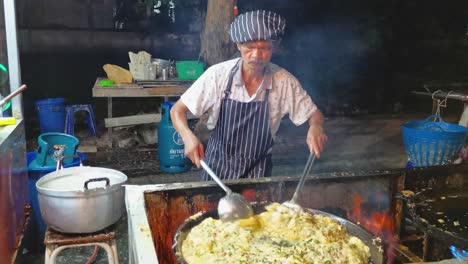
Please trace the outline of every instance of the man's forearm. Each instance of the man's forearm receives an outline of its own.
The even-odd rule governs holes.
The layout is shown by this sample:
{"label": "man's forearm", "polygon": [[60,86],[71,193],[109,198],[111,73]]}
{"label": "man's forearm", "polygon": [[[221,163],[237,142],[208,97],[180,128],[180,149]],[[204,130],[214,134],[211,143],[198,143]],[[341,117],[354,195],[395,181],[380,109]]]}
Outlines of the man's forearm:
{"label": "man's forearm", "polygon": [[309,126],[323,126],[324,120],[324,118],[322,114],[319,110],[317,110],[310,116],[308,122]]}
{"label": "man's forearm", "polygon": [[179,100],[171,109],[170,116],[171,114],[171,119],[174,126],[174,127],[180,135],[183,138],[187,136],[192,132],[188,126],[187,115],[188,108]]}

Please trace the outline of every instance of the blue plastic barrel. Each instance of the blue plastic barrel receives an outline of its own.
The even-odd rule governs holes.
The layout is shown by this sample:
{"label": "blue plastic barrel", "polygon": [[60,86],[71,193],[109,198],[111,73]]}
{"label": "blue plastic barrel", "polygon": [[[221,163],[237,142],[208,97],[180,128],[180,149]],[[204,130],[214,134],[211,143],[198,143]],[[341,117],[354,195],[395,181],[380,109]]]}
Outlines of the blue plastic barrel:
{"label": "blue plastic barrel", "polygon": [[38,115],[40,124],[41,133],[54,132],[64,132],[65,124],[66,111],[65,102],[64,98],[47,98],[49,99],[40,100],[35,102],[36,110],[38,111]]}
{"label": "blue plastic barrel", "polygon": [[170,110],[173,104],[167,101],[162,104],[162,116],[161,121],[158,126],[158,152],[160,164],[160,169],[165,172],[172,173],[178,173],[188,171],[191,167],[191,161],[185,156],[184,151],[184,144],[181,137],[175,129],[170,119]]}
{"label": "blue plastic barrel", "polygon": [[[28,168],[28,181],[29,201],[32,208],[33,214],[32,220],[31,222],[33,227],[32,229],[35,234],[36,242],[38,245],[42,245],[46,228],[46,225],[43,220],[40,211],[36,186],[36,182],[42,177],[47,174],[56,170],[56,166],[47,166],[49,167],[35,168]],[[27,162],[28,166],[33,161],[36,159],[37,153],[36,151],[27,153]],[[78,158],[74,158],[72,162],[68,164],[63,165],[65,168],[68,167],[78,166],[80,162]],[[84,161],[86,157],[82,152],[76,152],[81,158]]]}

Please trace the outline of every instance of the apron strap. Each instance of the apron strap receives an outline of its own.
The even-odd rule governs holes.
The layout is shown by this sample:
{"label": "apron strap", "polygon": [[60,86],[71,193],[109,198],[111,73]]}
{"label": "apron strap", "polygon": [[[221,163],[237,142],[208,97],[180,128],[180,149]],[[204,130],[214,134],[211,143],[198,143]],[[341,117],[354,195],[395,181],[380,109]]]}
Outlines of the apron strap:
{"label": "apron strap", "polygon": [[229,96],[231,92],[231,88],[234,74],[235,74],[239,67],[239,66],[241,59],[239,59],[236,63],[234,67],[230,70],[229,77],[228,81],[227,86],[224,92],[225,94],[224,98],[227,99]]}

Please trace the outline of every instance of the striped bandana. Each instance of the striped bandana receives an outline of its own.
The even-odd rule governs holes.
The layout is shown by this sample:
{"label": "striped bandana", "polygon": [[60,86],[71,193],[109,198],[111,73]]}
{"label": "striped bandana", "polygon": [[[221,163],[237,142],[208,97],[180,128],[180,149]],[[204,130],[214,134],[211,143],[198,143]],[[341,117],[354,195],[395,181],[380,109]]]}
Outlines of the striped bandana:
{"label": "striped bandana", "polygon": [[236,17],[236,19],[231,23],[229,32],[233,42],[238,43],[242,43],[260,40],[279,40],[284,33],[286,22],[284,18],[274,12],[262,10],[257,10],[244,13]]}

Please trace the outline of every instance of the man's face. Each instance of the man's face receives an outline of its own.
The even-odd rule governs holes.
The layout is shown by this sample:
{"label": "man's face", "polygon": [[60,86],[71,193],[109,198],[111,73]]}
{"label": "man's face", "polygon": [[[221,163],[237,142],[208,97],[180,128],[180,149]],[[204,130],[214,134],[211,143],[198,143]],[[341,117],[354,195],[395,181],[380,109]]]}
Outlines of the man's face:
{"label": "man's face", "polygon": [[261,41],[254,41],[241,44],[236,44],[239,50],[244,61],[244,66],[245,66],[253,70],[262,70],[269,62],[271,58],[273,50],[273,45],[271,41],[259,40]]}

